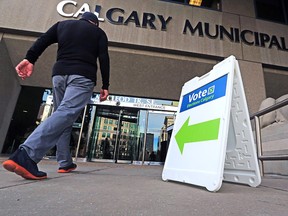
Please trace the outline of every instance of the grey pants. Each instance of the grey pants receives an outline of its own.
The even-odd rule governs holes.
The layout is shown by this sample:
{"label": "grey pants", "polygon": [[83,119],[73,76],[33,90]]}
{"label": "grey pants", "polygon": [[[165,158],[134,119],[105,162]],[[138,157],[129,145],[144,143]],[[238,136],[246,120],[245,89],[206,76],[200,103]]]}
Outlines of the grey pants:
{"label": "grey pants", "polygon": [[53,76],[53,100],[54,110],[53,114],[37,127],[34,131],[20,147],[23,147],[27,152],[30,158],[37,163],[43,158],[48,151],[56,145],[57,146],[56,157],[60,167],[69,166],[72,162],[72,158],[70,152],[70,142],[72,127],[73,124],[85,106],[89,101],[93,92],[94,84],[91,80],[79,75],[61,76]]}

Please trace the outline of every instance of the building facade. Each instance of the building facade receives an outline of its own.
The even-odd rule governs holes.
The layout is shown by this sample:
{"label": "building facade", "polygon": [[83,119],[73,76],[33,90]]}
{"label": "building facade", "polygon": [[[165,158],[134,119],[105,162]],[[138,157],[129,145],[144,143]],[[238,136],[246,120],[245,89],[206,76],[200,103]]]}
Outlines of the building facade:
{"label": "building facade", "polygon": [[[262,0],[212,0],[194,1],[180,0],[176,1],[152,0],[69,0],[32,1],[9,0],[0,2],[1,13],[0,18],[0,99],[0,152],[6,153],[16,139],[7,139],[8,135],[15,138],[17,131],[27,129],[25,125],[16,127],[16,120],[30,114],[21,107],[21,99],[38,109],[43,101],[43,93],[51,88],[51,70],[56,58],[57,45],[50,46],[36,62],[33,76],[24,81],[17,77],[14,68],[23,58],[33,42],[55,22],[68,19],[77,19],[86,11],[92,11],[98,15],[101,28],[107,33],[109,40],[109,50],[111,61],[111,81],[110,92],[113,97],[107,104],[93,103],[84,113],[78,133],[83,129],[84,117],[89,113],[86,130],[87,137],[84,146],[85,157],[99,159],[104,157],[105,141],[114,135],[114,141],[108,145],[113,146],[107,150],[105,157],[116,160],[121,158],[133,161],[146,161],[145,151],[156,153],[165,147],[162,133],[155,134],[149,120],[155,115],[162,116],[160,129],[170,126],[163,124],[174,115],[176,110],[166,105],[179,100],[180,92],[183,84],[194,77],[203,75],[211,70],[216,63],[233,54],[239,62],[249,110],[250,114],[258,111],[261,102],[268,97],[277,98],[287,93],[288,69],[288,34],[287,17],[266,16],[265,10],[279,2],[287,9],[287,4],[284,0],[273,1],[272,5]],[[140,131],[140,119],[145,120],[144,130]],[[106,118],[115,120],[110,124],[104,124]],[[104,138],[95,142],[90,141],[100,136]],[[94,90],[96,94],[101,89],[98,84]],[[83,142],[80,137],[77,147]],[[165,101],[165,106],[161,105],[160,100]],[[94,128],[101,127],[96,134]],[[131,147],[128,142],[138,144]],[[38,113],[34,117],[31,122],[36,120]],[[101,82],[100,72],[97,79]],[[160,137],[156,142],[154,136]],[[74,150],[79,153],[81,148]]]}

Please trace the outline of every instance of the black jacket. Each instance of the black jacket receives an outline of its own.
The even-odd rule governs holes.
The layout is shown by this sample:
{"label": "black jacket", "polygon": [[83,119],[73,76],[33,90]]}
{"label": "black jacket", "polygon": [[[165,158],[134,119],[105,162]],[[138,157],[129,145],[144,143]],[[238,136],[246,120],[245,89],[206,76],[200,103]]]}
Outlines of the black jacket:
{"label": "black jacket", "polygon": [[67,21],[58,22],[52,26],[49,30],[40,37],[38,39],[28,51],[25,58],[30,62],[34,64],[48,46],[54,43],[58,43],[57,60],[55,64],[54,64],[52,76],[59,75],[81,75],[90,79],[96,83],[97,61],[97,57],[99,61],[102,78],[103,89],[108,89],[109,83],[109,79],[110,67],[108,49],[108,40],[104,31],[95,25],[85,20],[65,20]]}

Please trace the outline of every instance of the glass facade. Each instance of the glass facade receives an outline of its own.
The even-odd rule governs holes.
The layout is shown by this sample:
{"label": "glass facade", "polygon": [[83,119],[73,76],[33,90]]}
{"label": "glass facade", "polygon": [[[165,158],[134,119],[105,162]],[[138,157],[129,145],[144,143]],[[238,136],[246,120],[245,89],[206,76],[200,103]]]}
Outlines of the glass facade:
{"label": "glass facade", "polygon": [[208,8],[216,10],[220,10],[221,8],[221,0],[162,0],[165,1],[175,3],[185,4],[188,5],[200,7]]}
{"label": "glass facade", "polygon": [[[74,157],[84,157],[89,161],[99,161],[121,163],[135,163],[137,164],[154,163],[158,164],[164,162],[166,156],[168,144],[167,141],[167,127],[173,124],[177,107],[177,103],[171,101],[150,99],[118,96],[110,96],[115,101],[109,101],[105,104],[99,103],[87,105],[84,112],[86,116],[81,129],[77,146]],[[123,106],[119,106],[121,100],[126,102]],[[98,96],[95,96],[96,100]],[[168,108],[170,110],[164,110]]]}
{"label": "glass facade", "polygon": [[[112,94],[106,102],[99,102],[99,94],[95,93],[91,99],[91,102],[87,105],[73,125],[73,129],[71,135],[70,146],[72,157],[79,158],[89,161],[101,161],[105,162],[146,164],[144,163],[160,163],[164,162],[167,150],[167,127],[173,124],[178,103],[174,101],[122,96]],[[5,153],[11,153],[15,151],[19,145],[25,141],[25,140],[34,129],[35,124],[40,124],[53,113],[53,99],[51,89],[29,87],[25,87],[19,99],[11,125],[6,140]],[[30,92],[37,92],[38,96],[33,97],[33,100],[39,100],[36,107],[29,99]],[[45,156],[49,158],[55,158],[56,152],[56,148],[52,148]],[[15,126],[21,126],[21,130],[15,130]],[[26,124],[21,124],[27,117]],[[28,121],[28,115],[31,120]]]}
{"label": "glass facade", "polygon": [[257,18],[263,19],[276,22],[288,24],[288,4],[287,0],[272,0],[274,1],[268,0],[255,0],[255,7]]}
{"label": "glass facade", "polygon": [[137,146],[138,124],[138,111],[135,109],[125,109],[116,107],[108,106],[101,106],[89,105],[88,108],[92,114],[90,118],[88,135],[89,139],[87,143],[88,149],[87,154],[87,159],[90,161],[102,159],[105,160],[112,160],[116,162],[120,160],[130,161],[132,162],[134,158],[133,156]]}

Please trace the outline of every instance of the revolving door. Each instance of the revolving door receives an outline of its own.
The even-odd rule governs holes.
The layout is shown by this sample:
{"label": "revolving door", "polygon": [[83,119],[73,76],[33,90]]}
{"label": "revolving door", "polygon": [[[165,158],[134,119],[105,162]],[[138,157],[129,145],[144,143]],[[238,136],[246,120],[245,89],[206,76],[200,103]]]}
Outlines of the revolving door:
{"label": "revolving door", "polygon": [[138,124],[138,109],[130,109],[117,107],[105,106],[92,106],[90,108],[92,116],[89,126],[88,133],[89,139],[87,157],[88,161],[96,161],[100,160],[105,161],[118,162],[122,161],[129,162],[133,162],[133,153],[135,150],[137,144]]}

